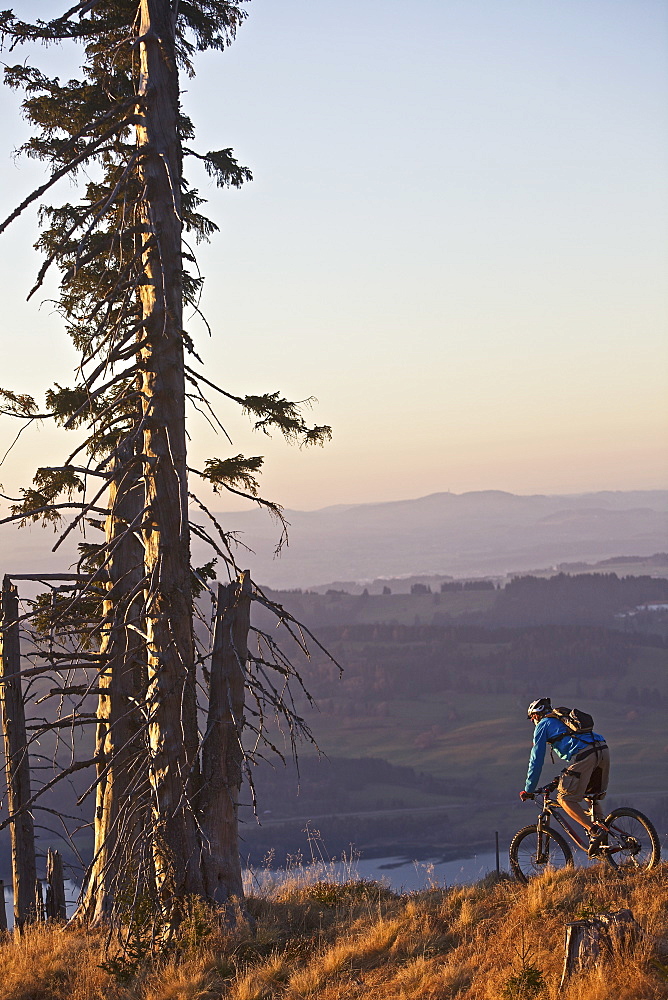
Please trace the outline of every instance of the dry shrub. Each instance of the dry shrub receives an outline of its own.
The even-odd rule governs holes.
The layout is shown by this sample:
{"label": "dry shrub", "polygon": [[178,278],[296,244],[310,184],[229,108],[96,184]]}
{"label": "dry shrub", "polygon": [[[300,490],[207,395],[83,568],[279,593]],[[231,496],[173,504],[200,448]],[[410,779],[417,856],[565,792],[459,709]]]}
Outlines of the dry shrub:
{"label": "dry shrub", "polygon": [[307,885],[292,881],[286,883],[277,890],[273,898],[276,902],[317,902],[325,907],[334,908],[364,903],[375,903],[397,899],[398,895],[382,883],[375,880],[363,879],[355,879],[350,881],[341,883],[320,880]]}

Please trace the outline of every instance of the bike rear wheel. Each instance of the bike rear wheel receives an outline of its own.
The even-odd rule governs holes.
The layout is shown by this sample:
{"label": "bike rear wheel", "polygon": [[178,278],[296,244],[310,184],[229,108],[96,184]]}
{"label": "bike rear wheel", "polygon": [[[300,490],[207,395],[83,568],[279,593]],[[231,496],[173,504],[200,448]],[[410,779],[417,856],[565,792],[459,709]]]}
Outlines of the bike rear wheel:
{"label": "bike rear wheel", "polygon": [[573,857],[570,847],[561,835],[551,828],[545,829],[538,833],[537,827],[533,825],[524,828],[516,833],[511,842],[509,852],[510,862],[513,873],[518,880],[526,883],[531,879],[543,874],[548,870],[559,870],[573,865]]}
{"label": "bike rear wheel", "polygon": [[604,852],[606,859],[611,866],[622,871],[639,871],[648,870],[656,866],[660,859],[660,842],[657,833],[650,820],[635,808],[624,807],[613,810],[604,821],[611,834],[607,837],[608,849]]}

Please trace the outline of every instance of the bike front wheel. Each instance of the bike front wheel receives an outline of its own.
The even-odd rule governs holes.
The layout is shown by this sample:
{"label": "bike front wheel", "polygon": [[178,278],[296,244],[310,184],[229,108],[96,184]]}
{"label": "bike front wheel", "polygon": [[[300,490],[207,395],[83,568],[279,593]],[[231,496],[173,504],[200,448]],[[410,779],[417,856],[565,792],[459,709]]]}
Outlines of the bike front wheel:
{"label": "bike front wheel", "polygon": [[611,866],[622,871],[639,871],[648,870],[656,866],[660,859],[660,843],[658,835],[650,820],[635,808],[623,807],[612,811],[604,821],[610,832],[607,838],[606,858]]}
{"label": "bike front wheel", "polygon": [[573,865],[573,857],[570,847],[559,833],[549,828],[538,832],[536,825],[526,827],[516,833],[511,842],[509,852],[510,862],[513,873],[517,879],[525,883],[549,870],[559,870]]}

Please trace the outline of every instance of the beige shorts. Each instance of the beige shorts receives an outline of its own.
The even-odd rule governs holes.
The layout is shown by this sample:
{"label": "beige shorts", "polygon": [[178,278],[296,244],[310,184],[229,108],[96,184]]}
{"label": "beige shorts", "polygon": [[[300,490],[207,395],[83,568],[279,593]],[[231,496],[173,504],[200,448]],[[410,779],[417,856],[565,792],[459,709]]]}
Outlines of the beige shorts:
{"label": "beige shorts", "polygon": [[581,760],[573,759],[561,774],[557,794],[557,801],[579,802],[588,795],[601,800],[605,797],[608,785],[610,760],[608,748],[604,746],[587,755]]}

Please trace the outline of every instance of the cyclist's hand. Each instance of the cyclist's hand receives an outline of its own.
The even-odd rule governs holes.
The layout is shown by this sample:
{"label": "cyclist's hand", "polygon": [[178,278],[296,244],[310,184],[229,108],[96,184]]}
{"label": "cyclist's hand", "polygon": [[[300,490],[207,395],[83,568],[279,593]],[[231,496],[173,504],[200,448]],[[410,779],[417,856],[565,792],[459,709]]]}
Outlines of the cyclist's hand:
{"label": "cyclist's hand", "polygon": [[530,792],[527,792],[523,789],[519,794],[520,799],[524,802],[530,799],[534,799],[534,793]]}

